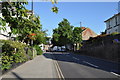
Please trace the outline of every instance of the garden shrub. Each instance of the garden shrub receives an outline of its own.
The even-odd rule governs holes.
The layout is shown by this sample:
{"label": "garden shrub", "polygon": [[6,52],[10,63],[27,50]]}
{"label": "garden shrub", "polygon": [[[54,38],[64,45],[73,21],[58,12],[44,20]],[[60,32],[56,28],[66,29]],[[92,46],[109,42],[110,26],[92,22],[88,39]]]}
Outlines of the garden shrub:
{"label": "garden shrub", "polygon": [[[10,69],[13,63],[21,63],[26,61],[30,58],[28,58],[29,55],[31,59],[31,57],[32,51],[29,51],[30,49],[29,48],[30,46],[27,45],[16,41],[6,40],[0,40],[0,43],[3,43],[2,50],[2,54],[0,55],[1,57],[1,61],[2,65],[0,66],[2,70]],[[29,47],[28,48],[29,49],[28,52],[30,54],[26,54],[25,47]]]}
{"label": "garden shrub", "polygon": [[120,34],[120,33],[116,32],[114,32],[109,35],[115,35]]}
{"label": "garden shrub", "polygon": [[10,69],[12,65],[13,61],[13,56],[10,56],[6,55],[5,51],[4,53],[0,54],[3,55],[1,57],[1,61],[2,65],[0,66],[1,70],[3,70]]}
{"label": "garden shrub", "polygon": [[31,61],[33,58],[33,53],[32,48],[28,48],[28,53],[27,51],[28,57]]}
{"label": "garden shrub", "polygon": [[37,53],[37,55],[40,55],[44,52],[40,49],[42,48],[37,45],[35,45],[34,48],[36,49]]}

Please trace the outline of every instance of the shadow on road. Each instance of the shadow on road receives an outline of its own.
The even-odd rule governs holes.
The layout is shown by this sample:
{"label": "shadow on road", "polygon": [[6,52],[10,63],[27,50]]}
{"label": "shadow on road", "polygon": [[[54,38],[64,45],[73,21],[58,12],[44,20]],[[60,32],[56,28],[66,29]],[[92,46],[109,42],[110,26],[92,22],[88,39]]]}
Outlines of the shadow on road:
{"label": "shadow on road", "polygon": [[16,80],[25,80],[21,78],[17,73],[13,72],[12,73],[16,78]]}
{"label": "shadow on road", "polygon": [[[114,72],[120,74],[120,63],[118,64],[119,63],[115,63],[104,60],[99,59],[86,56],[85,56],[74,54],[73,54],[59,53],[61,52],[57,53],[59,52],[55,53],[52,53],[54,54],[48,53],[44,53],[43,55],[47,58],[48,58],[59,61],[68,62],[79,64],[89,67],[90,67],[102,70],[110,72]],[[54,57],[51,57],[52,56]]]}

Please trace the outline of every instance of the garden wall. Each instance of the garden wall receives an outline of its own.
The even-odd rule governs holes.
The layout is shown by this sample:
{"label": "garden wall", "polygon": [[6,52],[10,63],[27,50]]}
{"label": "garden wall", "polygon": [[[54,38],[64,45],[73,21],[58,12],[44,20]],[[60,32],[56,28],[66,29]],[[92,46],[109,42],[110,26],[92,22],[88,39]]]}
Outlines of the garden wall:
{"label": "garden wall", "polygon": [[105,59],[112,61],[114,61],[118,62],[119,61],[120,63],[120,34],[116,34],[118,35],[112,35],[102,36],[101,38],[101,36],[93,38],[91,38],[83,44],[83,46],[79,52],[81,54],[95,57]]}

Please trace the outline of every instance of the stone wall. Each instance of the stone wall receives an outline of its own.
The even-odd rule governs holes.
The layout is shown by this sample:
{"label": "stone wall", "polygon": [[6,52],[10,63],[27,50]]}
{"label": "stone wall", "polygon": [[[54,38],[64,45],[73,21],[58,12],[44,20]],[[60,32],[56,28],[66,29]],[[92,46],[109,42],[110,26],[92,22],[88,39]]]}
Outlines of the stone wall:
{"label": "stone wall", "polygon": [[[106,59],[112,61],[120,61],[120,34],[116,35],[110,35],[102,37],[100,37],[92,38],[87,41],[83,44],[83,46],[79,51],[80,54],[91,56],[99,58]],[[118,41],[115,41],[116,38]]]}

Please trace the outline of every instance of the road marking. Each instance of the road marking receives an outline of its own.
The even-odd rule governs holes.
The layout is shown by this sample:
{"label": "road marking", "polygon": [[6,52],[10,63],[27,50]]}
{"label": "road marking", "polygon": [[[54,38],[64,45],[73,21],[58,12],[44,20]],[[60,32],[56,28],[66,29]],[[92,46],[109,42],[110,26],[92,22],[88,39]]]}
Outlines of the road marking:
{"label": "road marking", "polygon": [[90,65],[94,67],[99,67],[95,65],[85,61],[82,61],[85,63]]}
{"label": "road marking", "polygon": [[56,60],[56,64],[58,68],[59,72],[61,76],[61,80],[65,80],[65,79],[61,70],[57,61]]}
{"label": "road marking", "polygon": [[115,75],[120,77],[120,75],[113,72],[109,72]]}
{"label": "road marking", "polygon": [[54,63],[57,71],[58,77],[60,80],[65,80],[65,79],[59,66],[58,62],[55,60],[54,59]]}
{"label": "road marking", "polygon": [[60,77],[60,76],[59,72],[55,63],[55,60],[54,63],[58,76],[59,79]]}
{"label": "road marking", "polygon": [[78,58],[74,57],[73,56],[74,59],[79,60]]}
{"label": "road marking", "polygon": [[[65,80],[65,79],[62,72],[60,68],[57,60],[53,60],[53,62],[57,71],[58,77],[60,80]],[[54,57],[53,55],[52,57]]]}

